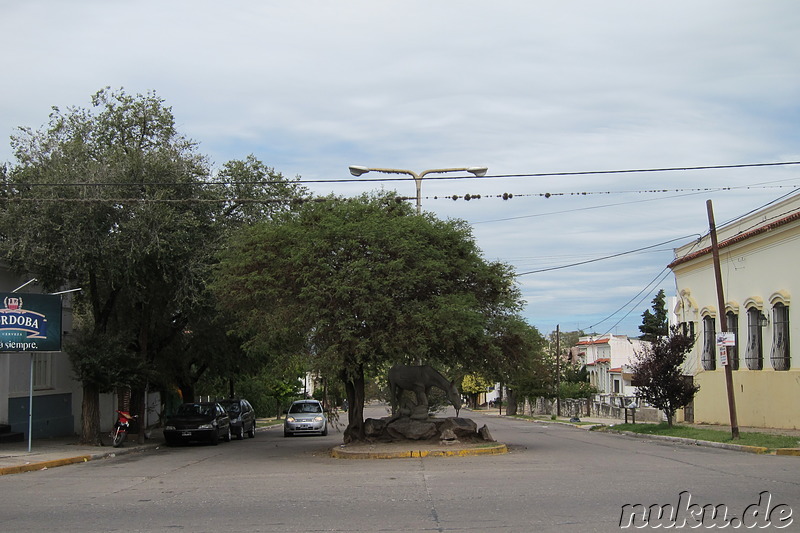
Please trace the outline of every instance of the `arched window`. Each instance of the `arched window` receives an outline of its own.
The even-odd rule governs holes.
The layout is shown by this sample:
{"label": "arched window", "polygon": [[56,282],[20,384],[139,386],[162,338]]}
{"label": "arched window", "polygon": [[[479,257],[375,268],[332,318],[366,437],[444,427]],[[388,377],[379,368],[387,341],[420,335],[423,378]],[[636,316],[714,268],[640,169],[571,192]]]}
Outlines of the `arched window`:
{"label": "arched window", "polygon": [[773,342],[770,357],[770,361],[774,370],[783,371],[789,370],[790,366],[789,337],[789,307],[781,302],[777,302],[773,308]]}
{"label": "arched window", "polygon": [[726,323],[727,331],[735,335],[735,345],[728,347],[727,352],[729,364],[732,370],[739,370],[739,343],[738,318],[738,314],[731,310],[726,312]]}
{"label": "arched window", "polygon": [[716,347],[715,324],[715,319],[711,316],[707,315],[703,317],[703,340],[702,365],[704,370],[716,370]]}
{"label": "arched window", "polygon": [[747,338],[745,360],[747,368],[751,370],[761,370],[763,367],[763,351],[762,340],[761,311],[756,307],[751,307],[747,309]]}

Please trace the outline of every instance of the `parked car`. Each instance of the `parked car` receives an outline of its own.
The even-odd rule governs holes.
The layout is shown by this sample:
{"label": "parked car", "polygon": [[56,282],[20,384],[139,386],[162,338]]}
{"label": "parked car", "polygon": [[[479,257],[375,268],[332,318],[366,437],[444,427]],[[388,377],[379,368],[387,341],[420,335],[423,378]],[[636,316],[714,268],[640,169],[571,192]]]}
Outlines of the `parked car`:
{"label": "parked car", "polygon": [[195,402],[193,403],[185,403],[179,406],[175,414],[167,419],[164,429],[164,437],[167,445],[171,446],[183,442],[209,442],[216,445],[222,437],[228,443],[231,439],[231,428],[230,419],[225,409],[217,402]]}
{"label": "parked car", "polygon": [[327,419],[321,403],[316,400],[300,400],[292,403],[286,414],[284,422],[284,437],[301,434],[310,434],[315,433],[323,436],[328,434]]}
{"label": "parked car", "polygon": [[250,403],[245,399],[227,399],[219,402],[227,412],[230,418],[231,432],[240,440],[244,439],[245,434],[251,438],[255,438],[256,426],[256,418],[254,410]]}

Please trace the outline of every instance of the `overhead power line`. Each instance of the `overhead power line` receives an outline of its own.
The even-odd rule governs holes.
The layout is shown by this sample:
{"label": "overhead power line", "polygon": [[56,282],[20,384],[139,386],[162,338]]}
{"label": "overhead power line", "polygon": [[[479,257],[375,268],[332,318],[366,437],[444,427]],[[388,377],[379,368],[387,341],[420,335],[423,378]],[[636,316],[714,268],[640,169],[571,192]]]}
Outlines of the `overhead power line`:
{"label": "overhead power line", "polygon": [[[478,179],[483,180],[501,178],[548,177],[642,173],[727,169],[769,167],[800,165],[800,161],[786,161],[782,162],[753,163],[741,164],[670,167],[629,169],[526,173],[508,174],[492,174],[477,178],[472,175],[467,176],[437,175],[426,175],[424,180],[451,180]],[[212,185],[257,185],[284,184],[288,183],[292,184],[333,183],[353,183],[403,181],[408,181],[408,177],[401,177],[385,176],[387,177],[322,179],[314,180],[288,180],[284,179],[253,182],[246,182],[215,180],[187,183],[183,184],[173,183],[148,183],[147,186]],[[27,183],[28,186],[123,186],[134,185],[129,183],[107,182],[100,183],[82,182],[74,183]]]}
{"label": "overhead power line", "polygon": [[693,234],[672,239],[659,243],[627,251],[591,259],[574,263],[523,272],[516,274],[519,276],[569,268],[586,264],[594,263],[604,260],[631,254],[654,248],[667,244],[692,237],[701,237],[700,234]]}

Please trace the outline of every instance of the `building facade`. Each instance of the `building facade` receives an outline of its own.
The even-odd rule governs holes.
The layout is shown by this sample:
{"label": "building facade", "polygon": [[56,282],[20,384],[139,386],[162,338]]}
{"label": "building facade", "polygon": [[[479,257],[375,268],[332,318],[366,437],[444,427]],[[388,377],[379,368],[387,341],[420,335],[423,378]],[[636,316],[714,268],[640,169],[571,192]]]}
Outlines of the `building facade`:
{"label": "building facade", "polygon": [[631,383],[632,379],[631,366],[637,354],[642,352],[646,348],[647,343],[638,339],[632,339],[624,335],[581,336],[577,345],[577,357],[586,365],[589,376],[590,384],[597,388],[601,396],[633,397],[637,390]]}
{"label": "building facade", "polygon": [[[698,339],[683,368],[700,388],[686,418],[696,423],[730,424],[724,363],[731,364],[737,416],[739,426],[786,428],[800,429],[800,366],[796,352],[800,319],[791,298],[800,292],[797,264],[800,259],[800,193],[717,228],[724,301],[724,309],[719,308],[710,236],[675,250],[676,259],[669,265],[675,276],[677,292],[674,320]],[[726,349],[727,361],[720,357],[717,335],[721,330],[722,320],[735,338],[735,345]]]}

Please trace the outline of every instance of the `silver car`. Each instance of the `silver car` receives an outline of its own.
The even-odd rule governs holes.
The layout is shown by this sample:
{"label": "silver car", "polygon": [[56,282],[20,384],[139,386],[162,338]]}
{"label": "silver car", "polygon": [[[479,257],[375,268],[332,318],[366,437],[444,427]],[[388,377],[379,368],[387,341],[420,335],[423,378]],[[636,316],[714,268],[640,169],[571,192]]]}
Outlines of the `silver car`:
{"label": "silver car", "polygon": [[321,403],[316,400],[300,400],[292,403],[286,414],[284,422],[284,436],[287,437],[300,434],[318,434],[324,436],[328,434],[327,419]]}

